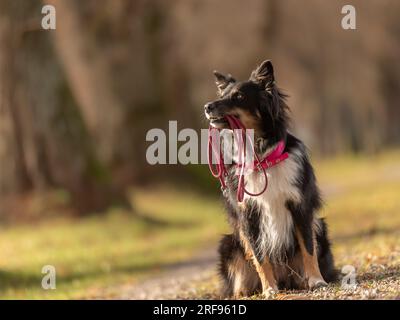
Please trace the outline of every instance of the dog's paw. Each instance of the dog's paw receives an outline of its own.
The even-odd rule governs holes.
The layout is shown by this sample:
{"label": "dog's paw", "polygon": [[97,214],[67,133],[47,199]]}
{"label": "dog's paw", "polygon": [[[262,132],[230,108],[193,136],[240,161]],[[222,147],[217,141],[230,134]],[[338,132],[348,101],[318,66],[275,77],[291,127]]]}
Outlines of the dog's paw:
{"label": "dog's paw", "polygon": [[328,286],[328,284],[321,278],[310,278],[308,281],[308,285],[310,290],[314,290],[320,288]]}
{"label": "dog's paw", "polygon": [[271,287],[268,288],[263,291],[263,293],[264,299],[269,300],[273,299],[276,296],[277,290],[275,290]]}

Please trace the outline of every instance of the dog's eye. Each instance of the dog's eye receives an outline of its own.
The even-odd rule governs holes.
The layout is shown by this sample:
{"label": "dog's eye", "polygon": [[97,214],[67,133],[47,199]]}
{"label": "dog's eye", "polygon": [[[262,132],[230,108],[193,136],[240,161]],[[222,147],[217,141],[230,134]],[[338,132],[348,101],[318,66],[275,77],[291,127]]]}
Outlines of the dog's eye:
{"label": "dog's eye", "polygon": [[242,100],[244,99],[244,95],[242,93],[238,92],[236,92],[233,96],[234,99],[237,100]]}

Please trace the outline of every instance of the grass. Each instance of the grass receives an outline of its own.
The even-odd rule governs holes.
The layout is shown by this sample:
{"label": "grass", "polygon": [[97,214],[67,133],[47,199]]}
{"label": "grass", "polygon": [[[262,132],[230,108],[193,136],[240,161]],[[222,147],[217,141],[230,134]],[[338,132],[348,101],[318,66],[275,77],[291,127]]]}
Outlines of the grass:
{"label": "grass", "polygon": [[[62,217],[30,225],[8,226],[0,229],[0,299],[47,299],[110,297],[116,296],[121,285],[130,285],[175,263],[186,260],[202,249],[214,244],[220,234],[228,230],[220,201],[212,198],[206,198],[188,190],[170,190],[166,186],[155,190],[134,190],[133,195],[138,211],[157,222],[150,223],[127,212],[112,210],[101,216],[95,216],[77,220]],[[400,151],[391,151],[372,157],[346,156],[316,163],[317,175],[325,195],[326,203],[321,215],[327,217],[334,244],[333,250],[338,267],[349,264],[356,268],[359,285],[355,291],[350,292],[340,289],[339,284],[331,285],[327,289],[314,292],[296,292],[280,293],[276,298],[387,298],[400,297]],[[50,264],[57,268],[57,290],[45,290],[41,289],[42,267]],[[216,280],[212,279],[207,283],[201,283],[196,297],[213,297],[216,293]]]}
{"label": "grass", "polygon": [[[204,199],[187,192],[170,191],[164,190],[150,193],[138,190],[135,194],[136,205],[141,212],[151,212],[152,224],[126,212],[112,211],[103,216],[74,220],[62,218],[29,226],[20,226],[7,228],[0,230],[0,298],[7,299],[18,298],[25,299],[50,298],[54,299],[75,298],[91,298],[99,295],[112,297],[115,284],[135,282],[147,274],[156,272],[163,267],[186,259],[198,249],[208,246],[224,228],[224,220],[214,199]],[[55,265],[57,274],[57,290],[42,290],[41,285],[41,270],[44,265]]]}

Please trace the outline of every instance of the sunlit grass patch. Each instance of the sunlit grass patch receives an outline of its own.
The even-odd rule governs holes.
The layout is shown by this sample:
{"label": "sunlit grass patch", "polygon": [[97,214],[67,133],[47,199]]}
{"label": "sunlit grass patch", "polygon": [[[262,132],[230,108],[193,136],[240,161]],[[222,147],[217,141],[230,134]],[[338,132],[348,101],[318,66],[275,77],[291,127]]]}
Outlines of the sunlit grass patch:
{"label": "sunlit grass patch", "polygon": [[[40,223],[33,226],[19,226],[2,229],[0,233],[0,297],[5,298],[78,298],[94,296],[101,290],[107,292],[107,286],[136,280],[147,273],[155,272],[164,266],[189,258],[197,250],[210,244],[224,228],[224,217],[214,200],[204,199],[188,192],[159,190],[151,192],[139,191],[135,193],[136,208],[141,214],[163,222],[163,224],[152,223],[141,219],[128,212],[114,211],[101,216],[95,216],[78,220],[59,219]],[[55,265],[57,273],[57,290],[46,291],[41,288],[42,268],[46,264]]]}

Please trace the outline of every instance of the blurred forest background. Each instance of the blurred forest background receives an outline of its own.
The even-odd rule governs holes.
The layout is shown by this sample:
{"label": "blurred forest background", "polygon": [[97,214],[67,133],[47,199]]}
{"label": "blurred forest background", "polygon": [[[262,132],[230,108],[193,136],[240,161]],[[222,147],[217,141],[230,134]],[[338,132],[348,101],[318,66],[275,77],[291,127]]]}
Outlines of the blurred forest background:
{"label": "blurred forest background", "polygon": [[[209,176],[206,166],[149,166],[145,159],[145,133],[152,128],[166,128],[169,120],[178,120],[178,128],[206,128],[202,105],[216,96],[211,70],[231,73],[239,79],[246,79],[257,64],[268,57],[275,65],[278,84],[290,95],[289,102],[292,111],[293,129],[308,145],[314,154],[322,157],[351,152],[370,154],[400,144],[400,25],[399,20],[400,2],[395,0],[371,1],[355,1],[357,13],[357,30],[342,30],[341,25],[341,9],[346,1],[292,0],[217,1],[205,0],[135,0],[69,1],[55,0],[0,0],[0,220],[7,221],[45,215],[46,209],[58,205],[79,216],[101,211],[113,205],[135,206],[125,195],[129,187],[153,184],[157,181],[183,182],[195,186],[208,186]],[[57,30],[41,29],[41,9],[44,4],[53,4],[57,11]]]}
{"label": "blurred forest background", "polygon": [[[311,0],[37,0],[0,0],[0,298],[150,298],[189,297],[175,286],[178,273],[191,297],[218,298],[215,248],[221,233],[228,232],[222,206],[217,197],[220,188],[205,165],[148,165],[145,158],[147,146],[146,133],[153,128],[168,129],[168,120],[178,120],[178,129],[209,127],[203,116],[203,104],[215,98],[216,89],[212,69],[231,74],[238,79],[247,79],[255,66],[265,59],[273,60],[278,85],[289,95],[293,131],[309,146],[326,204],[320,214],[328,219],[337,267],[352,264],[357,270],[358,290],[352,293],[340,289],[340,284],[332,285],[326,291],[306,294],[315,299],[340,298],[399,298],[400,278],[400,124],[400,0],[331,1]],[[57,290],[42,290],[42,266],[51,264],[57,269]],[[356,30],[342,30],[342,6],[352,3],[356,9]],[[42,30],[42,8],[46,3],[56,7],[56,30]],[[191,277],[204,273],[214,274],[213,278],[197,286]],[[154,278],[155,273],[166,270],[166,281]],[[147,286],[141,282],[147,277],[154,282]],[[203,258],[196,257],[204,250]]]}

